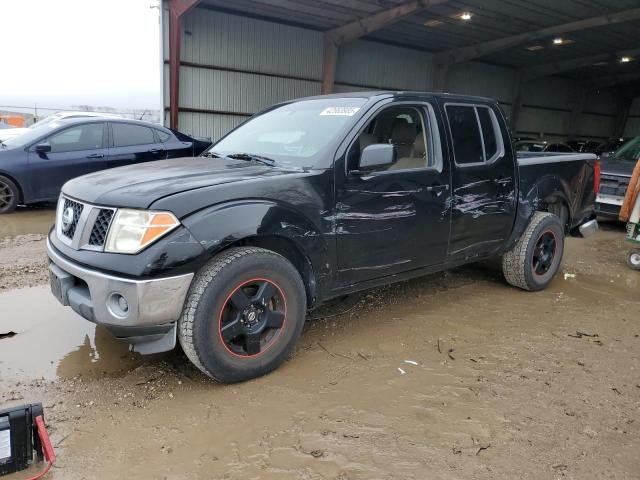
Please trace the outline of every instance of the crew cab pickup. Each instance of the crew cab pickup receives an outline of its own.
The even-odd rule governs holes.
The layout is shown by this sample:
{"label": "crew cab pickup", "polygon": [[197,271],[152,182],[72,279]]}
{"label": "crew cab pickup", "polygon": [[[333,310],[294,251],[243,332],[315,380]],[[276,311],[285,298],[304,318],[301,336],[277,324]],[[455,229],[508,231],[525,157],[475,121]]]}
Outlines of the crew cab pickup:
{"label": "crew cab pickup", "polygon": [[300,335],[307,311],[335,297],[489,258],[500,257],[507,283],[526,290],[541,290],[550,283],[562,260],[565,233],[588,235],[597,229],[594,213],[597,160],[592,154],[538,154],[516,157],[503,114],[496,101],[484,98],[413,92],[376,92],[312,97],[276,105],[256,115],[215,143],[203,156],[124,167],[80,177],[65,184],[59,200],[56,224],[48,236],[51,288],[56,297],[86,319],[101,324],[141,354],[172,350],[178,339],[190,360],[210,377],[229,383],[263,375],[283,363]]}

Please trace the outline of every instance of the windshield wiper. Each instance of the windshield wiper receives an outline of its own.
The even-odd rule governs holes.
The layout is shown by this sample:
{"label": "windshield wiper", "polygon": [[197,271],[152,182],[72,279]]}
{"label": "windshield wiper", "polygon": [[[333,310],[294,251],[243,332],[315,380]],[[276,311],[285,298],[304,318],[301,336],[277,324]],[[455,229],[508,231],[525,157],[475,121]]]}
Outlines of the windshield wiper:
{"label": "windshield wiper", "polygon": [[203,153],[200,155],[204,157],[218,158],[222,158],[222,155],[212,151],[208,151]]}
{"label": "windshield wiper", "polygon": [[277,162],[273,159],[259,155],[244,153],[236,153],[225,156],[228,158],[241,160],[254,161],[270,166],[276,166]]}

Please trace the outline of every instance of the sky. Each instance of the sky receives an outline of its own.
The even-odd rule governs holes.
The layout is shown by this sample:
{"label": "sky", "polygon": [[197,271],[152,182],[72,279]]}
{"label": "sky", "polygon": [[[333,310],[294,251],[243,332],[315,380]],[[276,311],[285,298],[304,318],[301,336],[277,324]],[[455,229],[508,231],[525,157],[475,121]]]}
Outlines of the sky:
{"label": "sky", "polygon": [[159,0],[0,0],[0,106],[17,105],[61,106],[80,105],[111,106],[117,108],[161,108],[160,73]]}

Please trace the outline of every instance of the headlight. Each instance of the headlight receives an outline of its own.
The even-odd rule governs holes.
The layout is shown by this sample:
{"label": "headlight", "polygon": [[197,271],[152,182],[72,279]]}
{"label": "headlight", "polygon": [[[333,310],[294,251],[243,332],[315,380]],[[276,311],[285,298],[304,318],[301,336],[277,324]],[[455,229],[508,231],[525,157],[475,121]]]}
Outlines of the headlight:
{"label": "headlight", "polygon": [[137,253],[166,234],[181,224],[178,220],[171,212],[159,212],[138,210],[118,209],[110,227],[106,243],[105,251],[112,253],[120,253],[133,254]]}

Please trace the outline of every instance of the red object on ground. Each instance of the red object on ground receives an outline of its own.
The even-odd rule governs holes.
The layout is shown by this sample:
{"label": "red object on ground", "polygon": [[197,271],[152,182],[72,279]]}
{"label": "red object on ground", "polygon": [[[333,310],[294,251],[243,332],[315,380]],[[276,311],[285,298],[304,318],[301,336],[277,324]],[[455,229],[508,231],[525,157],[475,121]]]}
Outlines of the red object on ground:
{"label": "red object on ground", "polygon": [[38,435],[43,449],[44,457],[48,464],[46,468],[43,471],[36,475],[27,479],[28,480],[37,480],[46,475],[55,463],[56,459],[56,456],[52,445],[42,416],[37,416],[35,419]]}

